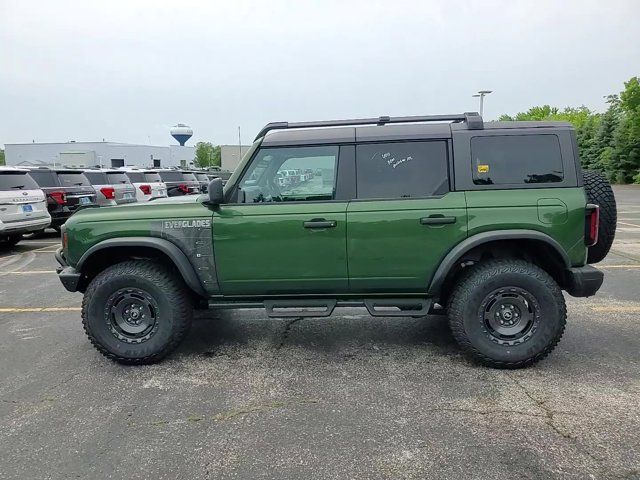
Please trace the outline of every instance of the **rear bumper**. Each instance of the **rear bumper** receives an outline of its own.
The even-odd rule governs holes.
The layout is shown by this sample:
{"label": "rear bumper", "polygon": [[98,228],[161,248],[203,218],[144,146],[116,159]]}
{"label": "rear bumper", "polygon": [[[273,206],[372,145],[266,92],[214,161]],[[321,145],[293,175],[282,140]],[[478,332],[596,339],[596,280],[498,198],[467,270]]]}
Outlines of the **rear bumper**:
{"label": "rear bumper", "polygon": [[51,219],[48,215],[34,219],[27,219],[23,221],[19,221],[8,223],[4,223],[0,222],[0,234],[10,234],[8,235],[16,234],[27,233],[43,229],[50,225]]}
{"label": "rear bumper", "polygon": [[55,255],[54,255],[60,266],[55,269],[61,282],[68,292],[78,292],[78,284],[82,275],[72,267],[67,265],[66,261],[62,252],[62,246],[56,250]]}
{"label": "rear bumper", "polygon": [[565,271],[565,283],[567,292],[574,297],[588,297],[594,295],[599,289],[603,282],[604,276],[603,272],[590,265],[586,265],[582,267],[570,268]]}

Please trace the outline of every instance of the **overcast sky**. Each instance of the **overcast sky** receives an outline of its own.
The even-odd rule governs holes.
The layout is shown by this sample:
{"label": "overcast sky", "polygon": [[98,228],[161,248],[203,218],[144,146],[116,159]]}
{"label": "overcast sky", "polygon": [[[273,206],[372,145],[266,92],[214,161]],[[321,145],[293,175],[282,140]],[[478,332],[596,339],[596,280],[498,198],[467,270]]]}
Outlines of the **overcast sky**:
{"label": "overcast sky", "polygon": [[469,1],[329,0],[210,1],[160,0],[48,1],[0,0],[0,143],[102,140],[166,145],[172,142],[167,129],[181,121],[194,129],[193,142],[237,143],[237,126],[241,126],[243,143],[250,143],[261,126],[270,121],[297,121],[368,116],[452,113],[478,109],[477,99],[470,96],[479,89],[495,90],[485,102],[485,118],[521,111],[538,104],[586,106],[603,111],[603,95],[620,92],[626,79],[640,73],[640,0]]}

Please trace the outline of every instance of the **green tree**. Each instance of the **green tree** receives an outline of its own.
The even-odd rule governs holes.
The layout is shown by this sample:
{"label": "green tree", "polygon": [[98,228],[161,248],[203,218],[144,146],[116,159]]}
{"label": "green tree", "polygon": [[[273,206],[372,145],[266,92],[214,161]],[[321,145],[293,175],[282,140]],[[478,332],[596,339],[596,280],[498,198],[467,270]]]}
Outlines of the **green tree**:
{"label": "green tree", "polygon": [[215,146],[210,142],[197,142],[196,147],[194,165],[200,168],[207,168],[213,166],[221,166],[221,150],[220,146]]}
{"label": "green tree", "polygon": [[613,153],[617,168],[616,180],[622,183],[630,182],[636,180],[640,171],[640,79],[637,77],[633,77],[627,82],[625,82],[625,89],[620,94],[620,108],[622,112],[622,117],[614,136],[614,146]]}
{"label": "green tree", "polygon": [[3,149],[0,149],[0,166],[4,166],[5,164],[5,153]]}

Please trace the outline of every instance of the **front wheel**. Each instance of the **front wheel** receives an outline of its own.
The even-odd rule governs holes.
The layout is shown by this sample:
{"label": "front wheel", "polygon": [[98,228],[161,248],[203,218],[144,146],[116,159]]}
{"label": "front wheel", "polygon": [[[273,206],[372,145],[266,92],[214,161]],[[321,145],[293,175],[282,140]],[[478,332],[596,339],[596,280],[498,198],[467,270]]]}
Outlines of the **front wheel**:
{"label": "front wheel", "polygon": [[566,306],[561,290],[550,275],[535,265],[519,259],[502,259],[484,262],[469,268],[455,287],[449,299],[448,312],[451,330],[457,342],[468,355],[483,364],[497,368],[519,368],[528,366],[546,357],[554,348],[563,334],[566,322]]}
{"label": "front wheel", "polygon": [[175,349],[187,333],[191,324],[193,311],[188,291],[180,277],[164,265],[146,260],[137,260],[119,263],[108,268],[96,276],[89,285],[84,296],[82,308],[83,326],[92,344],[105,356],[120,363],[129,364],[147,364],[159,361]]}

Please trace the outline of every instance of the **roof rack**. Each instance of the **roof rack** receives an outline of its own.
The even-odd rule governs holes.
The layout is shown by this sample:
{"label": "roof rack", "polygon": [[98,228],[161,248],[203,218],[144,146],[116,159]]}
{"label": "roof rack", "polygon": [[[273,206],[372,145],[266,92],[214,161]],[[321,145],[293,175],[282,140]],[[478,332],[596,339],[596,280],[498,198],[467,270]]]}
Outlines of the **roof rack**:
{"label": "roof rack", "polygon": [[341,120],[318,121],[306,122],[275,122],[269,123],[260,130],[254,141],[263,136],[270,131],[284,129],[326,127],[349,126],[368,125],[375,124],[381,126],[386,124],[434,122],[451,121],[455,123],[462,122],[466,123],[468,129],[473,130],[484,129],[483,119],[478,112],[466,112],[461,114],[395,117],[383,116],[375,118],[349,119]]}

